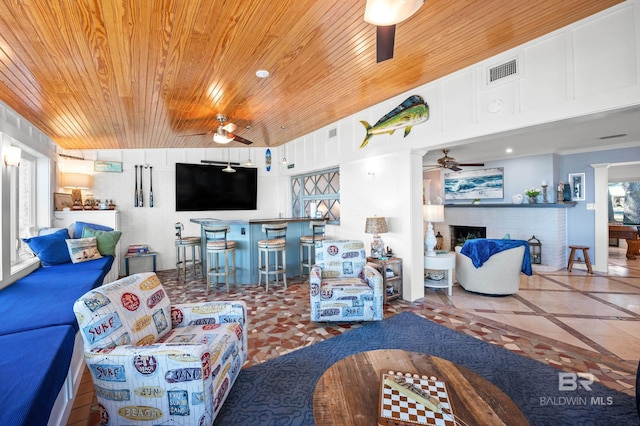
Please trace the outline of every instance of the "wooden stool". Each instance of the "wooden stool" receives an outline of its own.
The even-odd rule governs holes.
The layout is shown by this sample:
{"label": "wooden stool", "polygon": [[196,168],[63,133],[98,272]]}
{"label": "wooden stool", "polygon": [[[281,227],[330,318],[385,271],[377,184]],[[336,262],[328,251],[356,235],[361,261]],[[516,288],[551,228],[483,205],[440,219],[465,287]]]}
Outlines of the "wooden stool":
{"label": "wooden stool", "polygon": [[[584,258],[584,262],[586,265],[589,273],[593,274],[592,267],[588,253],[589,247],[585,246],[571,245],[569,247],[571,250],[570,254],[567,268],[570,273],[574,262],[574,258],[576,250],[582,250]],[[583,263],[579,257],[576,262]]]}
{"label": "wooden stool", "polygon": [[[214,276],[217,284],[219,283],[219,278],[224,277],[227,292],[229,292],[230,277],[233,277],[234,286],[237,284],[236,275],[236,241],[228,240],[227,235],[230,231],[230,226],[226,225],[221,225],[217,226],[202,226],[206,237],[206,249],[208,265],[207,278],[207,287],[206,294],[208,295]],[[224,260],[224,265],[219,265],[219,255],[223,255]],[[229,255],[231,255],[231,267],[229,264]]]}
{"label": "wooden stool", "polygon": [[[282,274],[285,289],[287,288],[286,277],[286,233],[287,223],[281,223],[279,224],[263,224],[262,229],[265,234],[265,239],[258,241],[258,256],[259,278],[258,285],[261,285],[262,275],[265,275],[266,283],[265,288],[268,292],[269,280],[269,274],[275,275],[276,285],[278,282],[278,275]],[[273,269],[270,269],[270,253],[274,253],[274,260]],[[278,257],[281,257],[281,263],[278,262]]]}
{"label": "wooden stool", "polygon": [[[196,253],[200,253],[201,239],[200,237],[182,237],[181,235],[175,240],[176,254],[176,268],[179,280],[181,275],[181,270],[185,271],[183,277],[186,281],[188,263],[191,262],[194,270],[194,278],[197,274],[197,266],[201,263],[197,258]],[[191,259],[186,258],[187,248],[191,248]]]}
{"label": "wooden stool", "polygon": [[[300,237],[300,277],[304,277],[304,268],[306,267],[310,271],[315,261],[314,250],[316,242],[324,240],[325,221],[309,221],[309,228],[313,230],[311,235],[305,235]],[[305,260],[305,250],[307,255]]]}

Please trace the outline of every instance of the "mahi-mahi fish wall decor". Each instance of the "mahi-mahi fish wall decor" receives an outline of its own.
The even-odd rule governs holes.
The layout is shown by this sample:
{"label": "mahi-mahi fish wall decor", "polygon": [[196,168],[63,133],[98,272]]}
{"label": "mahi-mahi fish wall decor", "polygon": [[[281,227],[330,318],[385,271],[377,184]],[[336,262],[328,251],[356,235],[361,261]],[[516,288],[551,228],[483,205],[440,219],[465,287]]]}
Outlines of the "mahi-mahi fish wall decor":
{"label": "mahi-mahi fish wall decor", "polygon": [[367,145],[372,136],[386,133],[393,134],[396,129],[404,128],[404,138],[409,134],[413,126],[427,121],[429,117],[429,108],[420,95],[412,95],[404,101],[397,107],[384,116],[373,126],[369,125],[366,121],[360,121],[364,126],[366,130],[366,136],[359,148],[363,148]]}

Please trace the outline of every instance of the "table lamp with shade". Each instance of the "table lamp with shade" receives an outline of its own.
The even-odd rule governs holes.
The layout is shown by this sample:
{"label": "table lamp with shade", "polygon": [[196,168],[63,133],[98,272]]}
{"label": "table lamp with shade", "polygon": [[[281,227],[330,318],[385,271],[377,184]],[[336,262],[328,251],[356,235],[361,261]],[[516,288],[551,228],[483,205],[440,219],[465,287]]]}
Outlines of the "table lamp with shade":
{"label": "table lamp with shade", "polygon": [[370,234],[374,234],[373,239],[371,245],[371,258],[379,258],[384,256],[385,251],[384,247],[384,243],[379,234],[388,232],[388,229],[386,221],[384,217],[373,216],[366,218],[365,233]]}
{"label": "table lamp with shade", "polygon": [[426,251],[425,256],[436,256],[434,248],[438,242],[434,233],[432,223],[443,222],[444,220],[444,205],[440,204],[427,204],[423,206],[423,213],[424,219],[428,222],[427,229],[425,236],[425,247]]}
{"label": "table lamp with shade", "polygon": [[90,189],[92,186],[92,176],[87,174],[81,173],[63,173],[61,181],[62,187],[72,189],[72,204],[74,207],[83,205],[82,201],[81,190],[84,189]]}

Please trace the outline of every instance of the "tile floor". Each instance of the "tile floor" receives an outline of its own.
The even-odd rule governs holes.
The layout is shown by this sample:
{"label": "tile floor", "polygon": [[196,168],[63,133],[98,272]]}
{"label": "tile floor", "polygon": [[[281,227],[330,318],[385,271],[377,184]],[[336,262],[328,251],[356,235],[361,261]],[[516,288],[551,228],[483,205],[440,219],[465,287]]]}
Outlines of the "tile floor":
{"label": "tile floor", "polygon": [[[385,318],[404,311],[410,311],[451,328],[567,371],[590,372],[604,385],[631,395],[635,393],[635,375],[640,355],[640,260],[627,261],[622,250],[611,249],[609,274],[590,274],[574,268],[572,274],[565,270],[549,273],[537,273],[530,277],[522,276],[519,293],[504,297],[491,297],[468,293],[455,284],[451,299],[446,294],[446,290],[425,290],[425,297],[415,302],[394,301],[385,307]],[[248,367],[342,333],[361,324],[319,324],[309,321],[308,304],[308,285],[299,281],[289,285],[288,289],[272,286],[268,294],[263,287],[250,286],[232,290],[230,295],[223,290],[211,291],[208,300],[238,298],[246,301],[249,307],[250,329]],[[194,277],[186,282],[178,282],[175,271],[159,271],[158,275],[174,303],[206,300],[204,279]],[[68,425],[95,425],[99,422],[91,411],[93,392],[90,378],[86,371]]]}

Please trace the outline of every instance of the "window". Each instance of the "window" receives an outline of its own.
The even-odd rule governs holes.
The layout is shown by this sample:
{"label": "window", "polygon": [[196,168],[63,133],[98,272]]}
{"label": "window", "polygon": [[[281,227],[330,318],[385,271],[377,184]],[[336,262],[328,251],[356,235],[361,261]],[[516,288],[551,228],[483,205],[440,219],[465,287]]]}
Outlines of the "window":
{"label": "window", "polygon": [[309,174],[294,176],[291,178],[292,200],[292,217],[303,217],[308,216],[309,208],[309,203],[316,203],[317,207],[317,211],[321,212],[328,222],[336,224],[340,222],[340,178],[339,169],[332,169]]}
{"label": "window", "polygon": [[609,222],[632,225],[640,224],[640,211],[637,207],[640,202],[640,181],[626,181],[624,182],[609,183]]}
{"label": "window", "polygon": [[9,171],[10,177],[10,218],[11,264],[13,266],[28,258],[33,257],[27,246],[22,242],[21,238],[27,236],[29,228],[36,225],[35,205],[36,177],[36,166],[35,158],[27,154],[23,149],[20,167],[11,167]]}

